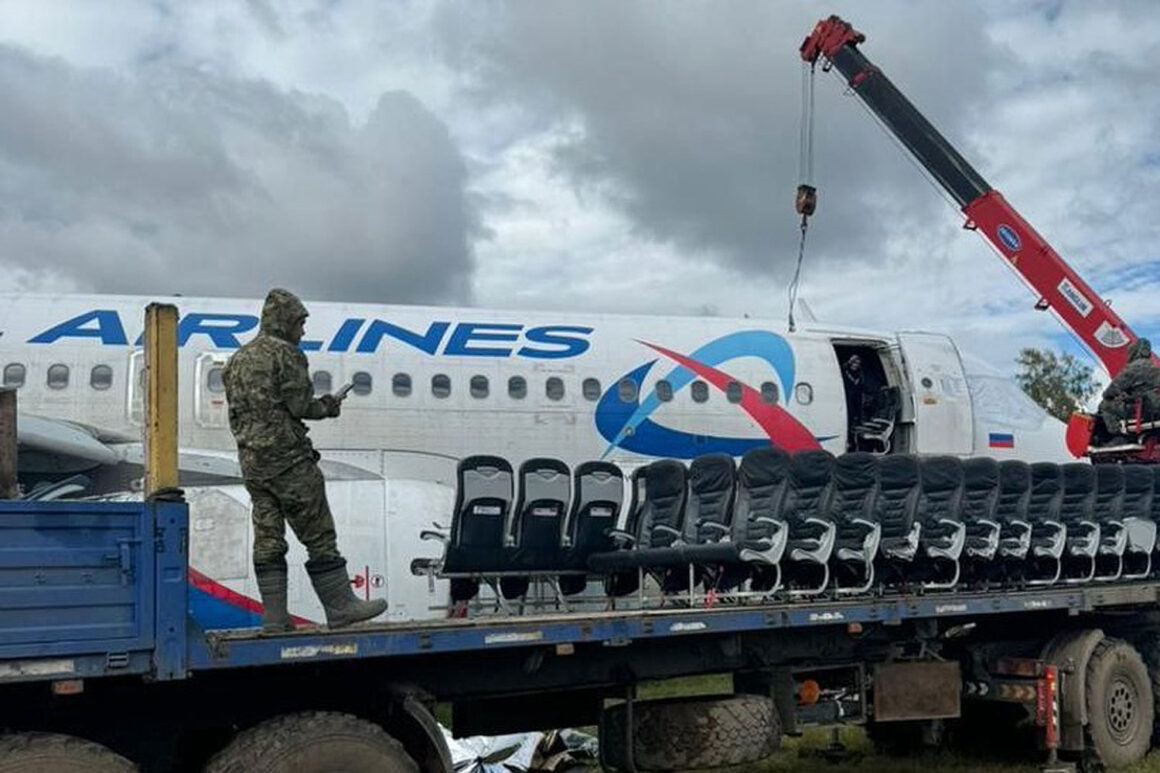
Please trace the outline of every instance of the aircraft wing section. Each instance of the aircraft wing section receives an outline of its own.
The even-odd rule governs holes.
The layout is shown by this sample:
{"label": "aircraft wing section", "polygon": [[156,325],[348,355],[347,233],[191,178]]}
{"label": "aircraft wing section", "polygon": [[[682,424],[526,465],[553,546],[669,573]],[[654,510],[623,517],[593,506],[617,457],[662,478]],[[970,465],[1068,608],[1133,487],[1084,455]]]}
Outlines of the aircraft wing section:
{"label": "aircraft wing section", "polygon": [[116,451],[102,439],[100,433],[86,426],[66,421],[24,414],[19,414],[17,420],[17,440],[21,457],[28,451],[40,458],[56,458],[64,469],[72,469],[115,464],[121,460]]}

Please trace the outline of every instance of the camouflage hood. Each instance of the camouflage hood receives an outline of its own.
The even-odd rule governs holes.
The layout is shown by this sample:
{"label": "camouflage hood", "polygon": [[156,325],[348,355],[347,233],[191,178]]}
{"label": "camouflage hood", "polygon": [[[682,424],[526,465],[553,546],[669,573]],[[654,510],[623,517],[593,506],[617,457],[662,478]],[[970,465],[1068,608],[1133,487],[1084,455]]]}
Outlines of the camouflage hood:
{"label": "camouflage hood", "polygon": [[1129,362],[1139,359],[1146,359],[1151,357],[1151,347],[1149,339],[1145,338],[1140,338],[1133,342],[1127,351],[1127,357]]}
{"label": "camouflage hood", "polygon": [[261,333],[273,336],[286,341],[290,341],[290,331],[298,320],[308,315],[306,308],[299,298],[289,291],[282,289],[273,289],[267,295],[263,308],[261,318]]}

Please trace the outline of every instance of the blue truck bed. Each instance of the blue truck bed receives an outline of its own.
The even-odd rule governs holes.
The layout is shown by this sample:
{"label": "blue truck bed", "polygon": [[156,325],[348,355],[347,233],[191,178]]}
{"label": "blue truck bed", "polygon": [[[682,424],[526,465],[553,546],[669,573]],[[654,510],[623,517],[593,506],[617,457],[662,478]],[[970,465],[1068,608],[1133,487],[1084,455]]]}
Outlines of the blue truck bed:
{"label": "blue truck bed", "polygon": [[371,624],[338,631],[310,628],[279,636],[259,636],[255,630],[201,631],[188,616],[187,551],[187,507],[181,503],[0,502],[0,683],[138,674],[157,680],[183,679],[197,671],[333,660],[484,651],[504,648],[596,642],[612,646],[629,641],[863,623],[897,624],[917,618],[968,617],[1154,604],[1160,585],[1154,581],[1016,591],[967,592],[778,604],[554,614],[402,624]]}

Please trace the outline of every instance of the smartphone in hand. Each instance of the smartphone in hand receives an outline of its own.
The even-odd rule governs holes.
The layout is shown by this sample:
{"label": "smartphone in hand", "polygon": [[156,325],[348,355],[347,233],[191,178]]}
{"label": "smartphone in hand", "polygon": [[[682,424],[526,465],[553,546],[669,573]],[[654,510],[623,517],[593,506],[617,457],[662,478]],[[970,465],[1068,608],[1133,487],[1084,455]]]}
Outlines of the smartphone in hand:
{"label": "smartphone in hand", "polygon": [[353,387],[353,382],[348,382],[333,395],[334,399],[341,402],[346,397]]}

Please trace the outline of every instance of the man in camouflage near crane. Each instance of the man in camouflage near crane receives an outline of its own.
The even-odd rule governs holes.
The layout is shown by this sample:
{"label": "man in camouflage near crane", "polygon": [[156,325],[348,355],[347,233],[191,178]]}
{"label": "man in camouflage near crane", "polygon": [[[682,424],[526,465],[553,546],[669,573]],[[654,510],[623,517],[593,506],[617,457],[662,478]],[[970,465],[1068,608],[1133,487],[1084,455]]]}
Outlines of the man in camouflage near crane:
{"label": "man in camouflage near crane", "polygon": [[1121,434],[1121,422],[1134,420],[1136,416],[1136,404],[1140,402],[1140,417],[1143,422],[1160,420],[1160,368],[1152,361],[1150,341],[1146,338],[1138,338],[1128,349],[1128,362],[1104,391],[1098,410],[1108,434],[1114,442]]}
{"label": "man in camouflage near crane", "polygon": [[245,485],[251,498],[254,533],[253,561],[264,608],[262,627],[267,633],[294,629],[288,610],[285,525],[287,521],[308,552],[306,568],[332,628],[376,617],[386,609],[386,600],[361,601],[352,592],[345,562],[338,549],[334,521],[327,502],[324,480],[303,419],[317,420],[340,416],[341,397],[327,395],[314,399],[307,359],[299,348],[308,312],[298,297],[283,289],[270,290],[262,310],[260,334],[231,357],[224,374],[230,426],[236,441]]}

